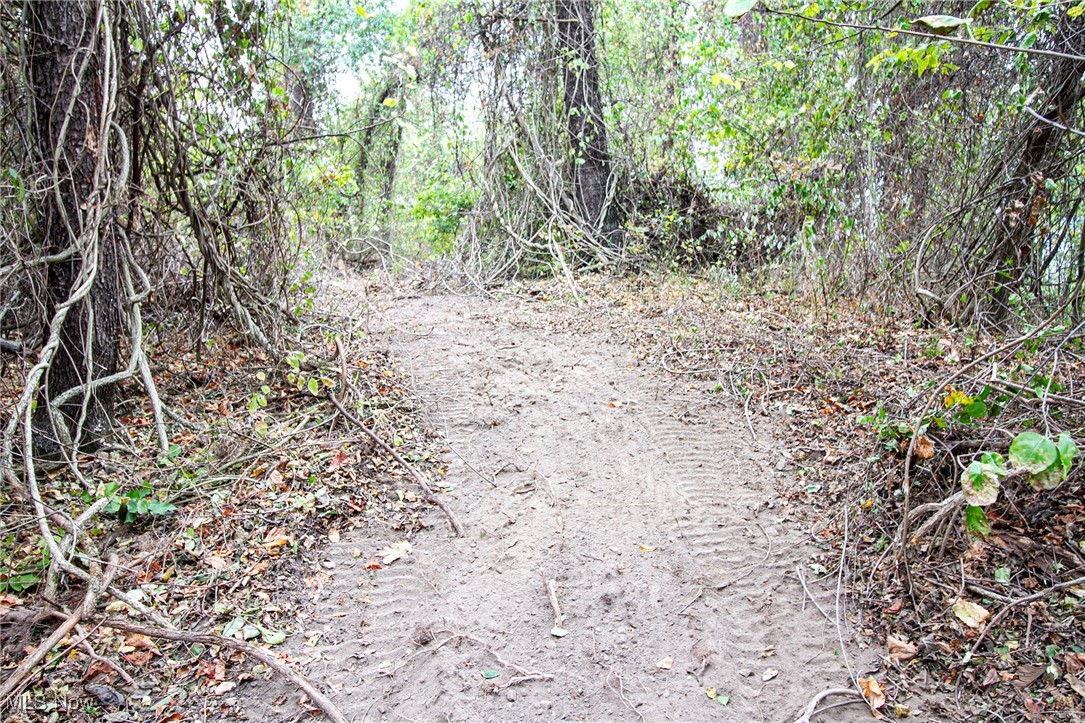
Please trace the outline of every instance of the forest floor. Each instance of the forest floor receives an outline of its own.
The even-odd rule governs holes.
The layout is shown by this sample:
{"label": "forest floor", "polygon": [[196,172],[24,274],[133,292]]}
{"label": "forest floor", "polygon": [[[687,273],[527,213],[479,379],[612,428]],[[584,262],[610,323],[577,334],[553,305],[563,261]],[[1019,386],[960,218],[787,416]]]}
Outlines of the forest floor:
{"label": "forest floor", "polygon": [[[557,281],[511,284],[484,297],[441,291],[432,280],[346,276],[327,280],[303,319],[286,365],[225,332],[196,342],[162,324],[148,340],[163,402],[172,411],[169,453],[156,451],[150,405],[134,389],[118,412],[124,444],[81,459],[85,478],[119,483],[130,507],[103,516],[95,536],[126,559],[118,584],[182,631],[179,644],[126,628],[122,615],[145,619],[115,600],[21,686],[3,721],[295,721],[319,705],[247,651],[184,636],[208,631],[264,647],[302,672],[351,720],[681,720],[798,721],[817,702],[817,721],[870,720],[872,715],[920,720],[1075,720],[1085,696],[1080,630],[1085,623],[1080,470],[1047,495],[1006,488],[1009,507],[993,517],[987,538],[972,537],[952,515],[898,552],[903,458],[920,402],[937,393],[939,424],[929,423],[913,463],[913,509],[942,501],[960,489],[957,466],[980,448],[1005,449],[980,424],[959,420],[937,384],[1000,340],[921,324],[892,310],[763,289],[756,293],[710,279],[647,274],[577,279],[576,293]],[[5,502],[0,604],[0,669],[12,671],[57,613],[37,610],[32,593],[43,565],[35,528],[14,502]],[[1020,394],[999,396],[1005,425],[1059,401]],[[1085,379],[1085,364],[1067,352],[1060,379],[1069,400]],[[49,480],[56,498],[86,494],[79,481],[59,471]],[[1070,404],[1058,419],[1070,430],[1085,425]],[[54,602],[61,611],[79,605],[75,586]],[[5,375],[0,400],[14,394],[16,375]],[[146,503],[173,502],[168,515]]]}

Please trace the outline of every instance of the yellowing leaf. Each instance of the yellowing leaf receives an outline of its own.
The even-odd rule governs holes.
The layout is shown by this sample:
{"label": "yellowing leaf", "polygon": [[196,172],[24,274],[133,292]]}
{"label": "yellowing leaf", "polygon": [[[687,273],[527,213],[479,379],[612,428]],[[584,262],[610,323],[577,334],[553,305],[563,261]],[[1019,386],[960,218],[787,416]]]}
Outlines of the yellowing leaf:
{"label": "yellowing leaf", "polygon": [[977,604],[967,600],[960,599],[952,605],[952,612],[966,625],[974,629],[979,629],[990,616],[989,611]]}
{"label": "yellowing leaf", "polygon": [[390,98],[386,98],[382,101],[382,105],[386,107],[393,108],[397,105],[398,102],[397,99],[389,97]]}
{"label": "yellowing leaf", "polygon": [[355,9],[357,14],[362,18],[367,18],[368,16],[367,12],[364,7],[360,6],[356,6]]}
{"label": "yellowing leaf", "polygon": [[886,698],[880,684],[874,676],[859,679],[861,692],[872,710],[876,710],[886,704]]}
{"label": "yellowing leaf", "polygon": [[652,552],[656,550],[656,547],[643,544],[638,544],[639,548],[644,552]]}

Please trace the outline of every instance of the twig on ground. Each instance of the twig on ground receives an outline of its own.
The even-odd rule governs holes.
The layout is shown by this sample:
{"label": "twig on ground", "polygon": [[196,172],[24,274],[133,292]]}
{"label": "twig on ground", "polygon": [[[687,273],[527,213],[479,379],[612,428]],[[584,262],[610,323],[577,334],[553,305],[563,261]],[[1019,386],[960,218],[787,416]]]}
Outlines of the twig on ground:
{"label": "twig on ground", "polygon": [[435,505],[445,514],[457,536],[462,537],[465,533],[462,525],[445,502],[435,496],[424,475],[383,440],[343,406],[334,393],[329,390],[327,395],[333,404],[340,413],[365,433],[367,437],[388,454],[399,464],[410,473],[422,489],[428,502]]}
{"label": "twig on ground", "polygon": [[240,651],[266,665],[277,673],[286,678],[307,695],[316,706],[322,710],[333,723],[348,723],[348,720],[335,704],[316,688],[309,679],[289,666],[269,651],[249,643],[217,634],[192,632],[151,627],[113,618],[100,618],[101,626],[151,637],[185,643],[195,643],[220,646]]}
{"label": "twig on ground", "polygon": [[0,705],[4,704],[7,700],[20,686],[33,670],[52,650],[61,640],[65,639],[84,617],[92,613],[101,591],[109,587],[118,569],[115,556],[111,556],[100,579],[92,579],[88,581],[86,593],[82,602],[48,638],[37,646],[35,650],[23,660],[0,686]]}
{"label": "twig on ground", "polygon": [[801,715],[795,719],[794,723],[811,723],[813,717],[818,713],[817,708],[821,701],[829,697],[837,695],[847,695],[855,697],[865,702],[865,698],[856,690],[848,688],[835,688],[825,690],[818,693],[808,704]]}
{"label": "twig on ground", "polygon": [[967,664],[973,657],[985,639],[988,632],[1015,607],[1045,598],[1055,591],[1085,584],[1085,575],[1071,580],[1052,585],[1038,592],[1014,600],[1008,604],[993,617],[989,621],[986,626],[982,629],[973,645],[958,665]]}
{"label": "twig on ground", "polygon": [[834,623],[833,619],[828,614],[822,607],[814,597],[812,593],[809,589],[803,573],[801,567],[796,566],[795,570],[802,586],[804,593],[804,598],[803,609],[805,609],[805,599],[809,599],[828,622]]}
{"label": "twig on ground", "polygon": [[544,584],[546,592],[554,613],[554,631],[563,630],[562,625],[565,617],[562,613],[557,596],[557,584],[555,580],[547,579]]}
{"label": "twig on ground", "polygon": [[752,391],[746,395],[744,403],[744,410],[746,422],[753,441],[758,441],[753,427],[749,407],[749,403],[753,393]]}

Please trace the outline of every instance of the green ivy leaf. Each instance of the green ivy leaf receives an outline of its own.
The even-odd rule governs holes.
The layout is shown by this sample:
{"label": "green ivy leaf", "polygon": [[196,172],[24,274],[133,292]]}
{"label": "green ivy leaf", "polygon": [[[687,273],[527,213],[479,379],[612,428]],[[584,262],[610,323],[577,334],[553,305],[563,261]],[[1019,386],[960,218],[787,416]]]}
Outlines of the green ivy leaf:
{"label": "green ivy leaf", "polygon": [[995,466],[978,461],[973,461],[961,476],[961,487],[967,503],[973,507],[980,507],[990,505],[997,501],[1000,489],[1000,476]]}
{"label": "green ivy leaf", "polygon": [[756,4],[758,0],[728,0],[724,8],[724,13],[731,18],[737,18],[749,12]]}
{"label": "green ivy leaf", "polygon": [[1064,480],[1068,476],[1071,469],[1073,459],[1078,452],[1078,448],[1068,433],[1064,432],[1059,435],[1057,442],[1057,449],[1059,458],[1059,462],[1062,468],[1062,475]]}
{"label": "green ivy leaf", "polygon": [[987,537],[990,533],[991,529],[986,513],[982,507],[970,505],[966,508],[965,515],[965,524],[968,531],[973,534],[983,537]]}
{"label": "green ivy leaf", "polygon": [[1024,468],[1034,475],[1045,471],[1059,460],[1059,452],[1054,442],[1035,432],[1027,431],[1018,435],[1010,445],[1009,458],[1016,466]]}

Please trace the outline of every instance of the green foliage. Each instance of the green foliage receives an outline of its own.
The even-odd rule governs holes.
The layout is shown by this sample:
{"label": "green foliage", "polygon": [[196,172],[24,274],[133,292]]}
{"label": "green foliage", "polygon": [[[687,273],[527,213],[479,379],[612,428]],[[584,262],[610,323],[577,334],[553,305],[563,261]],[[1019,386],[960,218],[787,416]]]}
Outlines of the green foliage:
{"label": "green foliage", "polygon": [[1057,443],[1030,430],[1017,435],[1011,443],[1009,451],[1009,467],[1001,454],[990,452],[982,453],[980,460],[972,462],[961,475],[961,485],[967,505],[965,516],[966,527],[973,533],[985,536],[990,532],[984,507],[994,504],[998,499],[1001,481],[1017,469],[1026,474],[1030,485],[1037,491],[1051,490],[1060,485],[1068,476],[1072,465],[1072,461],[1078,450],[1076,445],[1068,434],[1060,433]]}
{"label": "green foliage", "polygon": [[140,485],[121,494],[119,482],[109,482],[102,485],[101,495],[110,500],[103,513],[115,516],[120,522],[131,523],[143,518],[166,515],[176,511],[176,507],[172,504],[161,499],[159,493],[155,490],[150,481],[145,481]]}

